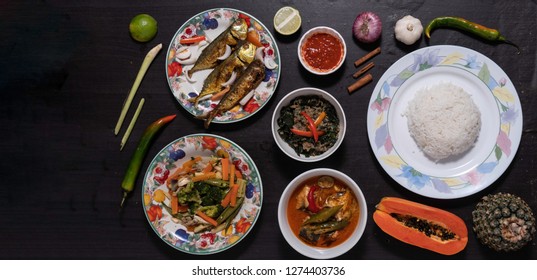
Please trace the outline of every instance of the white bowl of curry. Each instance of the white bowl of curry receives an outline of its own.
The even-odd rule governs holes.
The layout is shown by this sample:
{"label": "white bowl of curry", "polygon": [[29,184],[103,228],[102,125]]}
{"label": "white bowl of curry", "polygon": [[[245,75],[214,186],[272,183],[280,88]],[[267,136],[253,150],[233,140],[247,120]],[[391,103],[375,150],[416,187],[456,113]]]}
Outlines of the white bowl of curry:
{"label": "white bowl of curry", "polygon": [[307,257],[317,259],[329,259],[337,257],[349,251],[357,244],[364,232],[367,220],[367,206],[365,198],[361,190],[354,180],[342,172],[333,169],[319,168],[304,172],[291,181],[283,192],[279,202],[278,213],[278,219],[281,232],[288,244],[301,254]]}

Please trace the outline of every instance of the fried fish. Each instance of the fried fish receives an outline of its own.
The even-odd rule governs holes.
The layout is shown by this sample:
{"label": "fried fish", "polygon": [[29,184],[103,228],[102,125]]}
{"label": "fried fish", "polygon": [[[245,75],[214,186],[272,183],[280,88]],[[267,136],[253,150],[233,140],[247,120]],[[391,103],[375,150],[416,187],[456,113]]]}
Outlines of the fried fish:
{"label": "fried fish", "polygon": [[223,32],[206,47],[205,47],[192,68],[188,71],[187,75],[192,78],[192,74],[198,71],[215,68],[218,64],[218,58],[224,54],[226,50],[226,46],[229,45],[233,50],[240,42],[246,39],[248,28],[246,21],[242,18],[238,18]]}

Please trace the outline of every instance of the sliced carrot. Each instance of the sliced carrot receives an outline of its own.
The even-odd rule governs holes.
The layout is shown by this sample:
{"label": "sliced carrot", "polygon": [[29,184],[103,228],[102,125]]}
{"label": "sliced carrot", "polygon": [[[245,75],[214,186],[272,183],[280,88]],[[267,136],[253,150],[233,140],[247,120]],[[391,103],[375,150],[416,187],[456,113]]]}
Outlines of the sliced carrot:
{"label": "sliced carrot", "polygon": [[229,158],[223,158],[221,159],[222,171],[222,179],[227,181],[229,178]]}
{"label": "sliced carrot", "polygon": [[212,179],[216,177],[216,173],[214,172],[206,172],[208,173],[203,173],[199,175],[197,175],[192,177],[192,182],[196,182],[205,180]]}
{"label": "sliced carrot", "polygon": [[171,203],[171,207],[172,213],[170,214],[174,215],[178,213],[178,207],[179,209],[178,205],[179,206],[178,204],[178,200],[177,196],[173,195],[172,194],[170,205]]}
{"label": "sliced carrot", "polygon": [[170,174],[166,180],[166,185],[169,187],[172,180],[177,179],[180,175],[188,173],[181,167],[177,169],[172,173]]}
{"label": "sliced carrot", "polygon": [[240,170],[236,169],[235,171],[235,175],[236,179],[243,179],[242,172],[241,174]]}
{"label": "sliced carrot", "polygon": [[213,161],[210,161],[207,165],[203,170],[202,172],[204,173],[208,173],[212,171],[213,169]]}
{"label": "sliced carrot", "polygon": [[233,184],[231,189],[230,191],[231,195],[230,200],[230,206],[235,207],[236,205],[237,199],[237,195],[239,186],[237,184]]}
{"label": "sliced carrot", "polygon": [[207,222],[216,227],[218,225],[217,221],[207,215],[200,210],[199,209],[196,213],[196,215],[197,215]]}
{"label": "sliced carrot", "polygon": [[186,171],[188,171],[187,173],[192,171],[192,168],[195,163],[200,161],[203,159],[199,156],[196,157],[191,159],[183,163],[182,167],[181,168]]}
{"label": "sliced carrot", "polygon": [[234,164],[230,164],[229,180],[229,184],[231,187],[234,183],[235,185],[235,170],[236,168]]}
{"label": "sliced carrot", "polygon": [[205,41],[205,36],[201,35],[203,36],[196,36],[189,38],[185,38],[180,40],[180,44],[191,44],[203,41],[204,39]]}
{"label": "sliced carrot", "polygon": [[226,207],[229,205],[231,198],[232,193],[230,189],[226,194],[221,202],[221,206],[225,208]]}

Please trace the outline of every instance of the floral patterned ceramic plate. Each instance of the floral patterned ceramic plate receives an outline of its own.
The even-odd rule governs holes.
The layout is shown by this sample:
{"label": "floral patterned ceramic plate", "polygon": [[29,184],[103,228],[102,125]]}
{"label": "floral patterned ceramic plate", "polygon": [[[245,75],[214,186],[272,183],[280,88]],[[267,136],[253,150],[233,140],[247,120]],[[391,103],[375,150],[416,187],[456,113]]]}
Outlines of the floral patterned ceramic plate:
{"label": "floral patterned ceramic plate", "polygon": [[[262,202],[262,181],[256,165],[245,151],[232,141],[219,136],[208,134],[193,134],[175,140],[162,149],[151,162],[145,175],[142,190],[142,200],[147,219],[155,232],[165,243],[178,250],[187,253],[199,255],[206,255],[221,252],[235,245],[247,235],[255,223],[260,213]],[[174,222],[171,215],[163,204],[169,201],[168,197],[162,202],[156,200],[153,194],[160,189],[167,193],[166,178],[186,161],[196,156],[209,157],[223,152],[227,153],[235,166],[240,170],[244,177],[248,181],[245,194],[245,200],[240,211],[227,230],[216,233],[206,232],[194,233],[181,224]],[[150,213],[162,213],[161,217]]]}
{"label": "floral patterned ceramic plate", "polygon": [[194,116],[204,115],[210,111],[216,106],[217,102],[209,99],[200,102],[196,108],[188,99],[197,96],[201,91],[205,79],[212,70],[205,70],[193,73],[192,78],[187,80],[186,72],[194,65],[183,65],[178,57],[180,50],[184,47],[188,48],[193,52],[198,52],[198,45],[181,45],[180,39],[203,35],[213,40],[228,27],[236,18],[241,17],[245,18],[251,30],[256,30],[264,47],[263,52],[264,61],[271,60],[271,69],[265,67],[265,79],[256,89],[253,97],[243,106],[238,106],[214,119],[212,123],[233,123],[250,117],[261,109],[273,95],[279,81],[281,65],[279,52],[275,40],[267,28],[258,20],[245,12],[233,9],[223,8],[206,10],[194,16],[182,25],[175,34],[167,50],[166,71],[168,83],[172,93],[181,106]]}
{"label": "floral patterned ceramic plate", "polygon": [[[443,199],[461,198],[478,192],[486,188],[502,175],[513,159],[520,143],[523,122],[521,105],[514,85],[500,67],[487,57],[473,50],[461,47],[448,45],[427,47],[415,51],[401,58],[386,71],[377,84],[370,100],[367,121],[370,143],[375,155],[383,168],[392,178],[404,187],[418,194],[429,197]],[[422,153],[408,131],[407,119],[404,115],[408,103],[420,89],[434,85],[441,82],[450,82],[464,89],[469,93],[480,111],[482,123],[480,133],[474,147],[460,156],[437,162],[432,161]]]}

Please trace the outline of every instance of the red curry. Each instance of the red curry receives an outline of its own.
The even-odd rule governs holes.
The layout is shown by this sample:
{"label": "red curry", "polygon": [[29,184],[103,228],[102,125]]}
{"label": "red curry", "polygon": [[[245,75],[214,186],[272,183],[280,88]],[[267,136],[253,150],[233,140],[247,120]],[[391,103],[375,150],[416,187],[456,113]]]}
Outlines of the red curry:
{"label": "red curry", "polygon": [[[294,190],[289,200],[287,207],[287,216],[289,225],[294,234],[306,244],[317,247],[333,247],[342,243],[352,235],[358,223],[360,210],[355,195],[350,188],[340,181],[330,176],[318,176],[307,180]],[[331,210],[334,210],[330,217],[319,222],[314,223],[310,223],[311,220]],[[332,230],[324,231],[331,226]],[[329,184],[325,183],[328,177]],[[324,229],[319,233],[318,229]]]}

